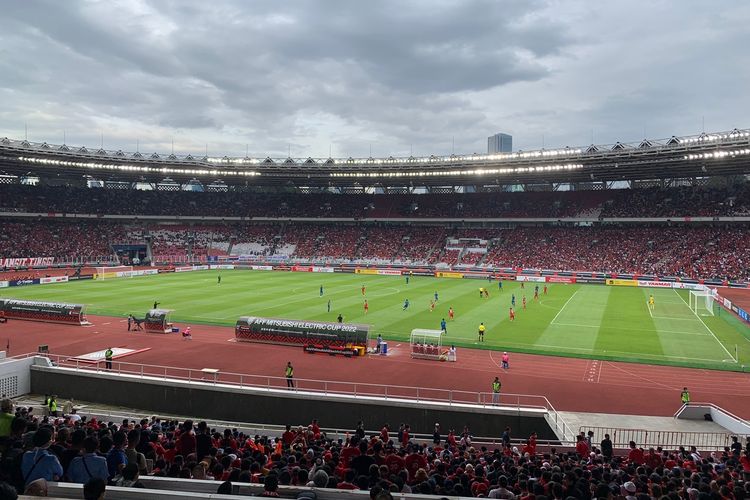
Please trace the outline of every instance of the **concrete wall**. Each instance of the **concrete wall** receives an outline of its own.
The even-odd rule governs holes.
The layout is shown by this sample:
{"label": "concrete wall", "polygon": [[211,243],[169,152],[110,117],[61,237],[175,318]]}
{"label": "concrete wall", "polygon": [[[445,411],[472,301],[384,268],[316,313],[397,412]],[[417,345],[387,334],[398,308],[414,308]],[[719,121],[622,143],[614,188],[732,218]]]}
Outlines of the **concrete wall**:
{"label": "concrete wall", "polygon": [[3,351],[0,357],[0,395],[6,395],[8,398],[30,393],[30,374],[29,367],[38,359],[46,364],[46,358],[29,358],[19,359],[5,358],[5,352]]}
{"label": "concrete wall", "polygon": [[532,432],[537,432],[541,440],[557,440],[545,419],[542,411],[522,410],[503,408],[460,407],[417,402],[410,402],[297,393],[284,391],[234,387],[198,382],[174,381],[104,373],[77,372],[73,369],[34,366],[31,370],[31,391],[38,394],[53,393],[63,398],[73,398],[103,404],[149,409],[156,413],[161,412],[198,418],[273,424],[307,424],[315,417],[327,428],[352,429],[360,419],[367,429],[378,429],[387,421],[395,431],[401,421],[410,424],[414,432],[431,433],[435,423],[440,422],[444,434],[452,427],[459,433],[467,424],[474,435],[499,436],[506,426],[511,426],[513,436],[527,436]]}

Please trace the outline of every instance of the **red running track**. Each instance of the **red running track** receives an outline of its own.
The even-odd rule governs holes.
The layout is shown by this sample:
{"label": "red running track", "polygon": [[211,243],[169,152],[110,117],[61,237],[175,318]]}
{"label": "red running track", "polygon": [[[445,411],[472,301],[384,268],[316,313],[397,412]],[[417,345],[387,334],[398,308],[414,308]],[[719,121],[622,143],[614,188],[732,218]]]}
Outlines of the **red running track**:
{"label": "red running track", "polygon": [[558,410],[643,415],[671,416],[679,407],[680,390],[688,385],[693,401],[712,402],[746,419],[750,418],[750,374],[627,363],[511,353],[510,370],[504,372],[500,367],[499,352],[470,349],[458,349],[458,362],[450,363],[411,359],[405,346],[390,342],[390,355],[349,358],[305,353],[298,347],[233,342],[233,329],[228,327],[192,325],[193,341],[185,341],[178,333],[165,335],[127,332],[126,320],[119,318],[89,316],[93,325],[86,327],[13,321],[0,325],[0,343],[10,342],[10,356],[36,351],[39,344],[48,344],[51,354],[75,356],[112,347],[149,350],[124,357],[121,361],[192,369],[213,368],[241,374],[283,377],[286,361],[292,361],[296,378],[447,389],[488,393],[493,378],[500,375],[505,393],[545,395]]}

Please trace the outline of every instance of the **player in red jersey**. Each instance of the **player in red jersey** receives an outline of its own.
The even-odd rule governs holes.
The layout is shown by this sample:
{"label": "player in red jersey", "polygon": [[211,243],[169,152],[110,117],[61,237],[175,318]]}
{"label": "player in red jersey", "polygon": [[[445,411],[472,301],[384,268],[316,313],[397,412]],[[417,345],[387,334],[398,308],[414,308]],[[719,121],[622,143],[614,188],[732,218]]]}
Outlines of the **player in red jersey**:
{"label": "player in red jersey", "polygon": [[452,307],[452,305],[449,309],[448,313],[449,317],[449,320],[452,321],[454,320],[454,311]]}
{"label": "player in red jersey", "polygon": [[435,308],[435,303],[432,299],[430,302],[429,312],[433,312]]}
{"label": "player in red jersey", "polygon": [[526,309],[526,305],[527,301],[526,300],[526,296],[524,295],[522,299],[522,306],[525,311]]}
{"label": "player in red jersey", "polygon": [[364,306],[364,313],[367,314],[369,310],[369,305],[367,300],[365,300],[364,303],[363,308]]}
{"label": "player in red jersey", "polygon": [[364,296],[366,292],[366,288],[364,284],[363,284],[361,288],[361,294]]}
{"label": "player in red jersey", "polygon": [[509,317],[510,321],[514,321],[515,319],[515,313],[513,307],[510,307],[509,312]]}
{"label": "player in red jersey", "polygon": [[545,284],[543,288],[543,294],[546,295],[547,295],[548,288],[546,284]]}

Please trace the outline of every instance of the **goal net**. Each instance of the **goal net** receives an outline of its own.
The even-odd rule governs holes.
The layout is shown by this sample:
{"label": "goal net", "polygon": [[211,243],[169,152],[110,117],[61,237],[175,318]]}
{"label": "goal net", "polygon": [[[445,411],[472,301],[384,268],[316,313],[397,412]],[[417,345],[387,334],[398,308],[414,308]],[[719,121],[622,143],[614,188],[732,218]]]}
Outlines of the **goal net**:
{"label": "goal net", "polygon": [[96,267],[96,278],[99,280],[133,276],[133,266],[112,266],[108,267]]}
{"label": "goal net", "polygon": [[694,291],[690,291],[689,304],[692,311],[699,316],[714,315],[714,298],[712,290],[706,289],[707,290]]}

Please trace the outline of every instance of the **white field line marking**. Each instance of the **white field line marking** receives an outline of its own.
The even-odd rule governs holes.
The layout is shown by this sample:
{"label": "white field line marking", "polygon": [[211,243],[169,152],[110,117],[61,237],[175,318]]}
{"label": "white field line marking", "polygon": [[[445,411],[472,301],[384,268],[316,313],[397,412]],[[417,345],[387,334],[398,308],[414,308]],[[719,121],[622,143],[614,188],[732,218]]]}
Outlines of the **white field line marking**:
{"label": "white field line marking", "polygon": [[577,289],[574,293],[564,304],[562,307],[558,312],[550,323],[551,324],[555,324],[555,321],[559,316],[568,304],[575,296],[580,290],[581,289]]}
{"label": "white field line marking", "polygon": [[[627,331],[662,333],[670,333],[686,335],[703,336],[709,336],[705,333],[694,333],[681,331],[671,330],[651,329],[631,328],[611,326],[607,325],[607,326],[602,327],[606,329],[613,329]],[[568,323],[555,323],[556,326],[564,326],[580,328],[597,328],[595,329],[603,328],[599,325],[570,324]]]}
{"label": "white field line marking", "polygon": [[703,325],[711,335],[727,354],[733,362],[737,363],[737,361],[732,355],[726,348],[723,343],[719,340],[711,329],[707,325],[698,314],[693,311],[689,304],[684,299],[674,288],[673,290],[680,298],[683,302]]}
{"label": "white field line marking", "polygon": [[646,305],[647,305],[647,309],[652,319],[654,318],[650,305],[647,300]]}
{"label": "white field line marking", "polygon": [[715,363],[721,362],[716,359],[699,358],[680,356],[672,356],[660,354],[640,353],[625,351],[608,350],[555,345],[541,344],[529,344],[507,343],[503,343],[503,346],[524,348],[533,347],[551,348],[572,351],[583,351],[598,354],[609,354],[609,353],[625,355],[630,358],[646,358],[662,359],[666,358],[670,359],[703,361]]}

